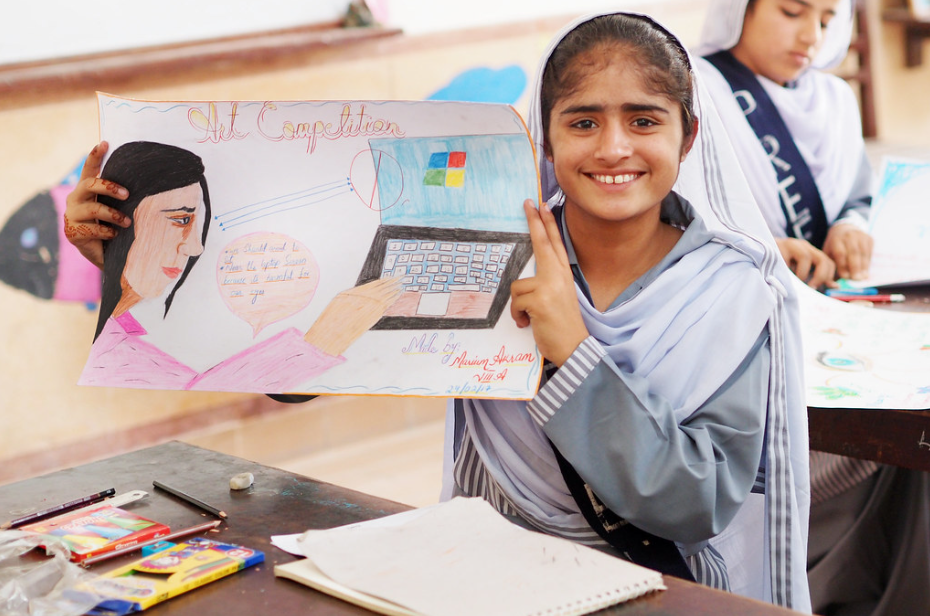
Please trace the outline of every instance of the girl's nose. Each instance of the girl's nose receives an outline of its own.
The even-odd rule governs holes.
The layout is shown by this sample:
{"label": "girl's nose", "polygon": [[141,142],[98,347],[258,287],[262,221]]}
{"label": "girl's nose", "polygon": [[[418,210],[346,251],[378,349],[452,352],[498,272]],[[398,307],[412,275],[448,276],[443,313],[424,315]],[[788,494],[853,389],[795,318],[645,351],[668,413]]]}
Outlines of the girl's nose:
{"label": "girl's nose", "polygon": [[633,149],[630,136],[623,126],[617,124],[609,123],[602,131],[598,146],[597,156],[604,161],[613,161],[622,159],[631,155]]}
{"label": "girl's nose", "polygon": [[813,15],[803,21],[799,34],[799,38],[805,45],[818,50],[823,41],[825,31],[818,16]]}

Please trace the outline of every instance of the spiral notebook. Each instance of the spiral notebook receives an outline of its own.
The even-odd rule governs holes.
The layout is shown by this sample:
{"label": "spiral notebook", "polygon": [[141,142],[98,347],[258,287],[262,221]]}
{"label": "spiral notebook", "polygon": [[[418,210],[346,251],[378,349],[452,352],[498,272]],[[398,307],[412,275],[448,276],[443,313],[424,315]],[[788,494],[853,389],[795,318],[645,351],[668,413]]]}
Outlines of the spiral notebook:
{"label": "spiral notebook", "polygon": [[402,515],[396,524],[389,518],[321,531],[308,531],[299,541],[306,559],[275,566],[276,574],[376,612],[393,616],[472,616],[476,614],[507,616],[565,616],[586,614],[665,588],[661,574],[570,541],[521,528],[506,520],[483,500],[474,498],[459,498]]}

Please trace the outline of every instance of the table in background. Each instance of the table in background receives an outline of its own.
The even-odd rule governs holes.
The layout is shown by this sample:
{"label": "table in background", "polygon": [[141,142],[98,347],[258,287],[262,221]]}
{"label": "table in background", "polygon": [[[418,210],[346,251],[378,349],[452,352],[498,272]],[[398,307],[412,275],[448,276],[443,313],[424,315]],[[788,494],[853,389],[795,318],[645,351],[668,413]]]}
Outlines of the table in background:
{"label": "table in background", "polygon": [[[407,510],[408,506],[227,455],[178,442],[172,442],[0,487],[0,519],[10,519],[16,509],[46,506],[114,486],[119,493],[142,488],[150,494],[143,500],[124,506],[129,510],[179,529],[204,521],[205,514],[182,501],[151,487],[155,479],[192,494],[228,513],[228,523],[221,525],[219,533],[209,533],[212,538],[264,551],[266,562],[216,581],[148,609],[145,614],[252,616],[268,614],[359,615],[372,613],[289,580],[274,578],[273,565],[296,559],[270,544],[270,535],[295,533],[372,519]],[[790,616],[793,612],[666,576],[667,589],[598,613],[613,616],[705,616],[728,614],[747,616]],[[239,492],[228,489],[228,479],[241,472],[252,472],[256,480],[251,489]],[[138,557],[138,553],[98,563],[91,570],[105,571]]]}
{"label": "table in background", "polygon": [[[930,409],[919,410],[833,408],[808,407],[810,443],[812,449],[914,469],[930,471]],[[905,302],[879,305],[877,309],[912,312],[930,312],[930,285],[889,288],[889,292],[905,294]]]}

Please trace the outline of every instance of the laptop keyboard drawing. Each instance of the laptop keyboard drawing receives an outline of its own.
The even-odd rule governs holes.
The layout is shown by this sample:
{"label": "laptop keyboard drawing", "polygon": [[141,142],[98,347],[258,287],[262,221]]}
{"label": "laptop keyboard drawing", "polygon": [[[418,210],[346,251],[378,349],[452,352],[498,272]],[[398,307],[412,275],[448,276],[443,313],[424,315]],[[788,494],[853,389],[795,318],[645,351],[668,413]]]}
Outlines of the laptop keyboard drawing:
{"label": "laptop keyboard drawing", "polygon": [[531,249],[528,236],[513,233],[459,229],[443,229],[420,227],[380,226],[358,284],[377,278],[398,277],[402,278],[402,294],[374,329],[471,328],[492,328],[497,321],[509,297],[509,287],[529,258]]}

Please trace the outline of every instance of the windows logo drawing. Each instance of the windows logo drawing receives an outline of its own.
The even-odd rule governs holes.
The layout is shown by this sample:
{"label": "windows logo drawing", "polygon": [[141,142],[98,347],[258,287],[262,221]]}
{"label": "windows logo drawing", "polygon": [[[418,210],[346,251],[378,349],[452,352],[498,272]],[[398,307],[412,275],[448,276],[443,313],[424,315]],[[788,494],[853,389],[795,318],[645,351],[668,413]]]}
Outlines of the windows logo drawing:
{"label": "windows logo drawing", "polygon": [[442,186],[456,188],[462,188],[465,183],[466,151],[451,151],[449,152],[436,152],[431,154],[423,181],[424,186]]}

